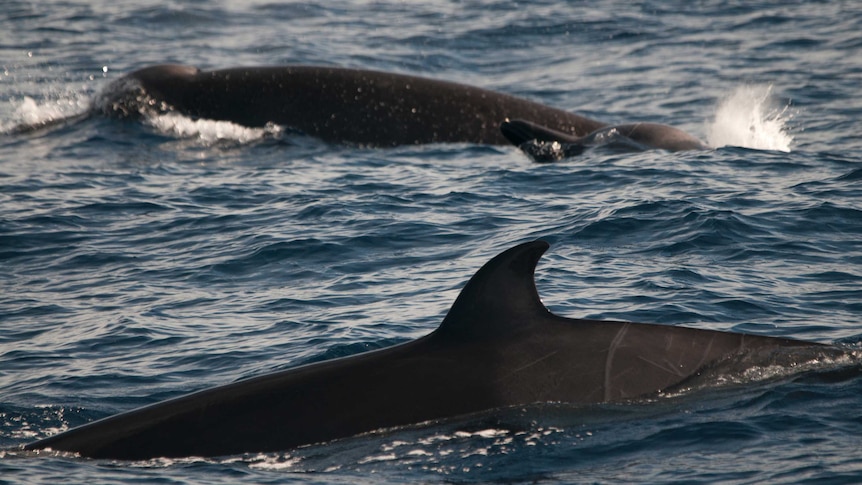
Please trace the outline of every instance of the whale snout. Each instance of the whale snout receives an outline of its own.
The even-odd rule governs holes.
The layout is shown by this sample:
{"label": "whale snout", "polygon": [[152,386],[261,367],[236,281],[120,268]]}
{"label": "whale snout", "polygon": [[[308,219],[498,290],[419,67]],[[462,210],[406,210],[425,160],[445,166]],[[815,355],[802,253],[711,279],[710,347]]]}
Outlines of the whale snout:
{"label": "whale snout", "polygon": [[91,109],[109,116],[132,117],[146,116],[175,109],[185,89],[201,72],[197,67],[178,64],[164,64],[142,68],[113,81],[94,99]]}

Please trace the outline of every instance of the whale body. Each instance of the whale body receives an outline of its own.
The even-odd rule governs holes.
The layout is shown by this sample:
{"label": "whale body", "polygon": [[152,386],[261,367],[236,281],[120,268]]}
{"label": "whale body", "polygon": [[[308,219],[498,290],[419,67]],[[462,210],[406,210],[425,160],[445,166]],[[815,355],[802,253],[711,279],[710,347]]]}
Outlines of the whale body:
{"label": "whale body", "polygon": [[580,404],[630,400],[671,389],[723,362],[774,363],[776,353],[800,351],[826,352],[835,347],[794,340],[663,325],[564,318],[551,313],[540,301],[534,282],[534,268],[549,244],[536,241],[515,246],[490,260],[467,283],[439,327],[425,337],[388,348],[302,366],[209,389],[96,421],[24,446],[28,450],[49,449],[79,453],[84,457],[139,460],[160,457],[215,456],[254,452],[274,452],[374,431],[513,406],[552,402]]}
{"label": "whale body", "polygon": [[297,65],[262,67],[244,67],[207,71],[184,65],[156,65],[131,72],[107,86],[96,105],[97,110],[110,115],[136,115],[143,111],[175,111],[191,117],[227,121],[250,127],[262,127],[270,123],[295,129],[328,142],[347,143],[373,147],[434,143],[466,143],[504,145],[508,143],[499,130],[500,123],[509,118],[524,118],[575,136],[582,136],[606,125],[601,122],[514,96],[463,84],[409,75],[360,69]]}

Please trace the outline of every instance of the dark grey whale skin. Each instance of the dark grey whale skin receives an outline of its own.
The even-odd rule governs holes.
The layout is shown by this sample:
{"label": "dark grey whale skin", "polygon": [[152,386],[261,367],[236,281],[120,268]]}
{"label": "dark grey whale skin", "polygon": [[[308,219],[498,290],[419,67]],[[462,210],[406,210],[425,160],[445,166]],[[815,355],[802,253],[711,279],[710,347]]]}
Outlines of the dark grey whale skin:
{"label": "dark grey whale skin", "polygon": [[133,114],[136,108],[125,106],[127,102],[143,101],[157,107],[171,108],[190,117],[229,121],[246,126],[261,127],[270,123],[289,127],[325,141],[375,147],[433,143],[465,143],[504,145],[509,143],[498,128],[507,118],[524,118],[574,136],[582,136],[606,125],[601,122],[514,96],[453,82],[394,73],[346,68],[296,65],[264,67],[244,67],[207,71],[184,65],[156,65],[132,72],[107,87],[99,104],[100,110],[108,114]]}
{"label": "dark grey whale skin", "polygon": [[518,147],[537,162],[551,162],[579,155],[589,148],[603,146],[633,151],[660,149],[671,151],[704,150],[710,148],[693,136],[679,129],[663,124],[641,122],[615,125],[607,125],[585,135],[575,136],[530,121],[519,119],[512,119],[501,122],[500,129],[502,134],[514,145]]}
{"label": "dark grey whale skin", "polygon": [[673,388],[722,362],[744,362],[746,366],[772,360],[776,351],[808,349],[818,352],[833,348],[816,343],[673,326],[564,318],[550,313],[541,302],[534,283],[534,268],[549,244],[535,240],[507,250],[486,263],[465,286],[440,326],[427,336],[389,348],[306,365],[202,391],[96,421],[25,446],[27,450],[51,449],[72,452],[91,458],[139,460],[160,457],[217,456],[254,452],[274,452],[374,431],[513,406],[540,403],[598,403],[633,399]]}

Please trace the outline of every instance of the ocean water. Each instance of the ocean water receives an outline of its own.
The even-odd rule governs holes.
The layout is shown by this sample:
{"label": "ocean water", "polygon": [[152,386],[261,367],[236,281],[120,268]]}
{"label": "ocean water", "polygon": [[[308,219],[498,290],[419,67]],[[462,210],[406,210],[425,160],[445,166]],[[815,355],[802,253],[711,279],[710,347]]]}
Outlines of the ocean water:
{"label": "ocean water", "polygon": [[[518,243],[541,237],[553,245],[536,270],[539,292],[550,309],[561,315],[681,325],[834,343],[856,350],[862,343],[862,124],[862,6],[852,2],[384,2],[340,1],[317,4],[262,1],[5,1],[0,15],[0,380],[0,483],[289,483],[518,482],[856,483],[862,480],[862,367],[856,362],[824,362],[776,372],[765,369],[749,380],[654,401],[571,408],[559,406],[520,409],[337,441],[274,454],[129,463],[19,452],[17,446],[99,418],[242,378],[407,341],[436,329],[466,280],[489,258]],[[291,133],[169,116],[134,122],[96,117],[18,135],[13,128],[79,114],[108,82],[136,68],[168,61],[206,68],[297,63],[373,68],[457,81],[511,93],[609,122],[649,121],[675,125],[716,147],[708,151],[618,153],[597,149],[555,164],[535,164],[515,148],[463,144],[374,149],[329,145]]]}

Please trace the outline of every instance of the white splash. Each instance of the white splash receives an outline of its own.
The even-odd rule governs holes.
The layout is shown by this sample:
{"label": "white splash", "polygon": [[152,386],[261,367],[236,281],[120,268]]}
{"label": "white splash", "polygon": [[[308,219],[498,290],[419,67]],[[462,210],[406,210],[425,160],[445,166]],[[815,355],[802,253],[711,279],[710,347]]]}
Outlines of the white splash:
{"label": "white splash", "polygon": [[713,147],[734,146],[763,150],[773,150],[789,152],[793,136],[787,132],[789,122],[793,117],[793,111],[787,106],[781,107],[773,96],[771,85],[745,85],[738,88],[718,102],[714,119],[706,125],[707,143]]}
{"label": "white splash", "polygon": [[255,141],[279,134],[282,129],[273,125],[268,125],[262,128],[252,128],[225,121],[202,119],[195,120],[173,112],[146,117],[146,122],[161,132],[175,137],[196,139],[206,144],[210,144],[222,141],[234,141],[242,143],[246,143]]}
{"label": "white splash", "polygon": [[24,96],[22,101],[11,100],[14,106],[9,125],[0,126],[0,132],[6,132],[15,128],[23,129],[27,128],[34,129],[52,125],[75,116],[85,113],[89,108],[89,101],[85,96],[72,94],[54,99],[47,99],[40,102],[29,96]]}

